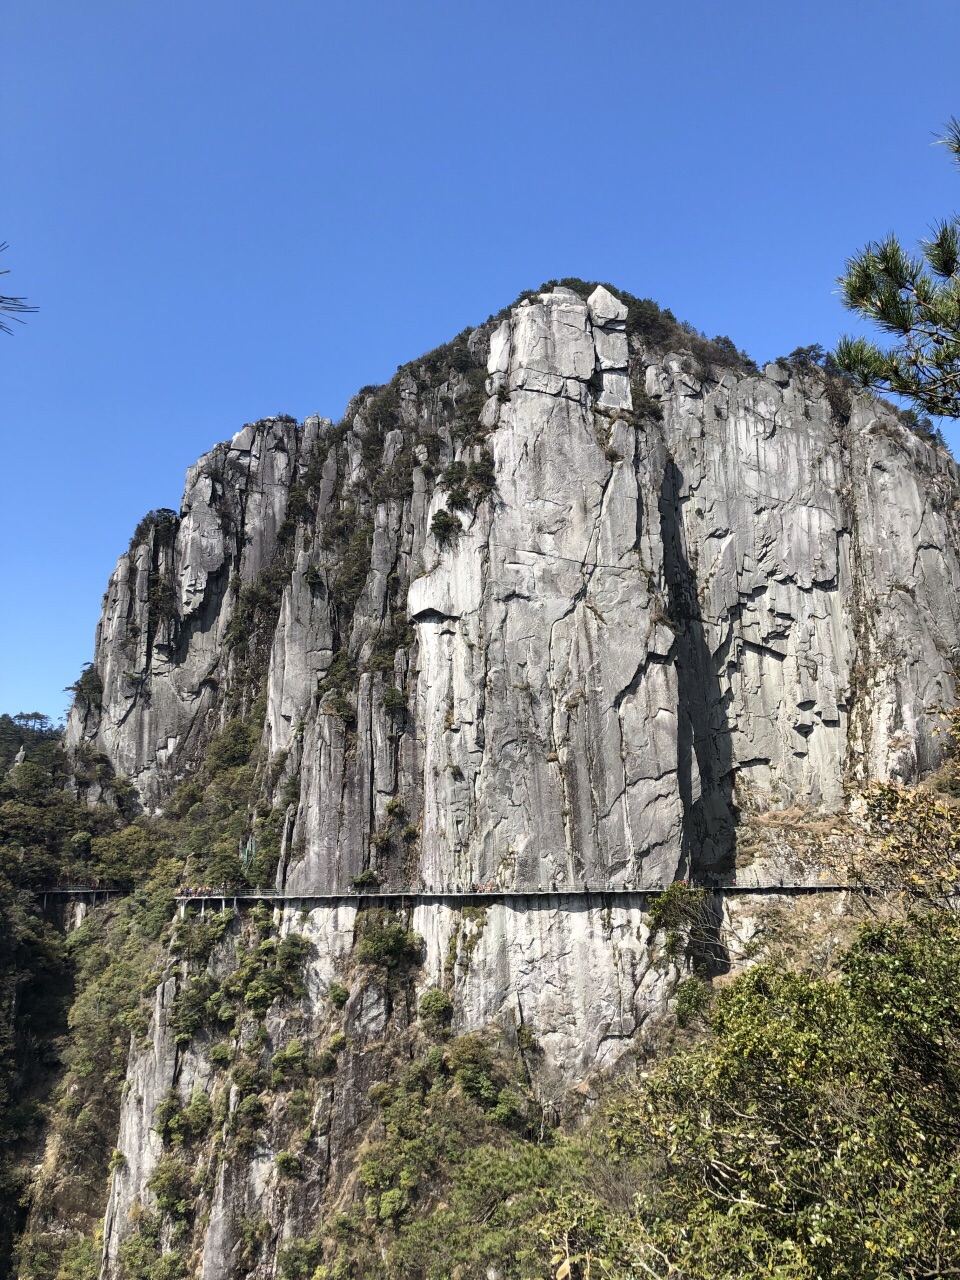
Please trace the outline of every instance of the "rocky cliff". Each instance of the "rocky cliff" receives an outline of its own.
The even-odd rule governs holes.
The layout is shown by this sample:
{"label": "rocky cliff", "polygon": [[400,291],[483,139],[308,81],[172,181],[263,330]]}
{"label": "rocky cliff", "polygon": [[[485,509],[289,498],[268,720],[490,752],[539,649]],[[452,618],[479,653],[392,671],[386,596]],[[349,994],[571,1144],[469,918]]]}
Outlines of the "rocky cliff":
{"label": "rocky cliff", "polygon": [[[245,428],[190,469],[180,513],[153,513],[118,563],[105,597],[92,678],[69,716],[79,786],[95,796],[127,776],[148,812],[191,783],[214,736],[239,719],[262,735],[246,848],[277,846],[256,873],[304,902],[275,913],[278,940],[297,930],[313,944],[296,1014],[268,1014],[265,1034],[274,1048],[332,1034],[331,986],[349,974],[361,914],[356,903],[310,905],[309,896],[348,891],[355,878],[431,893],[480,883],[550,898],[518,897],[472,910],[425,895],[405,922],[425,940],[422,962],[403,997],[347,982],[347,1058],[315,1106],[309,1178],[288,1197],[272,1164],[283,1135],[272,1112],[252,1153],[212,1171],[194,1244],[206,1278],[234,1275],[248,1217],[260,1213],[278,1241],[302,1234],[312,1208],[349,1178],[351,1144],[377,1053],[405,1036],[418,991],[448,991],[458,1032],[498,1025],[520,1045],[523,1029],[539,1046],[529,1069],[545,1104],[596,1069],[612,1066],[669,998],[677,973],[652,957],[643,891],[687,875],[732,879],[741,818],[774,810],[837,811],[850,787],[872,777],[914,780],[940,759],[931,709],[953,703],[960,632],[960,485],[953,460],[900,424],[896,415],[810,365],[769,364],[763,373],[601,286],[587,292],[557,287],[523,302],[352,400],[344,421],[270,419]],[[113,1276],[162,1153],[156,1112],[171,1091],[186,1105],[198,1090],[239,1106],[203,1040],[177,1040],[170,1012],[189,969],[172,961],[159,989],[150,1037],[132,1052],[107,1223],[104,1275]],[[209,959],[212,975],[238,964],[239,924]],[[579,896],[612,885],[635,892],[613,902]]]}
{"label": "rocky cliff", "polygon": [[271,419],[246,428],[191,467],[179,516],[148,522],[111,576],[94,657],[103,697],[75,704],[68,729],[74,749],[103,753],[152,808],[198,764],[207,737],[238,706],[265,697],[264,753],[302,783],[280,880],[294,891],[341,887],[366,868],[390,798],[400,796],[421,837],[417,858],[375,870],[415,882],[496,881],[508,887],[662,882],[682,867],[720,864],[729,854],[734,806],[838,805],[848,779],[918,776],[938,755],[927,708],[951,700],[959,632],[956,465],[869,400],[838,408],[819,372],[776,365],[755,376],[627,339],[627,308],[601,287],[586,300],[563,288],[533,298],[353,403],[343,424]]}

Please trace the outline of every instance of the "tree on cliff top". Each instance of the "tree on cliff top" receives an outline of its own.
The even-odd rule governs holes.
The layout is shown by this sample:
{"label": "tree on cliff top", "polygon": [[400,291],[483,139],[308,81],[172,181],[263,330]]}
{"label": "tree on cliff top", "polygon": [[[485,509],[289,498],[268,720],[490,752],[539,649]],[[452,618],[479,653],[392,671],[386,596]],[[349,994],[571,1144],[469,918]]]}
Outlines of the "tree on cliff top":
{"label": "tree on cliff top", "polygon": [[[886,350],[867,338],[844,336],[838,344],[835,361],[863,387],[902,395],[924,412],[954,417],[960,416],[960,218],[954,215],[933,225],[931,238],[920,241],[920,255],[910,255],[892,233],[881,241],[871,242],[847,261],[844,275],[839,278],[844,305],[894,338],[894,345]],[[960,119],[951,118],[939,143],[946,146],[960,167]]]}

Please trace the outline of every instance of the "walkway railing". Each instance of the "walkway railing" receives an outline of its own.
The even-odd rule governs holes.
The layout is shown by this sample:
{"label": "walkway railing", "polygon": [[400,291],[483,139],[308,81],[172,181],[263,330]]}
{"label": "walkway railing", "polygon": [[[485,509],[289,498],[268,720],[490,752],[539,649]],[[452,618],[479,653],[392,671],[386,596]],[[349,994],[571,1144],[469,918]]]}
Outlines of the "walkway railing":
{"label": "walkway railing", "polygon": [[100,900],[106,901],[112,896],[122,895],[124,891],[112,885],[96,884],[92,885],[61,885],[34,887],[32,892],[42,897],[42,905],[45,910],[49,898],[71,898],[92,899],[92,905],[97,905]]}
{"label": "walkway railing", "polygon": [[[368,887],[333,891],[271,891],[259,889],[223,887],[183,888],[176,895],[176,900],[183,908],[190,903],[234,903],[265,902],[279,904],[303,902],[318,903],[364,902],[382,900],[428,902],[473,902],[485,900],[631,898],[661,897],[672,885],[657,884],[646,886],[581,886],[576,888],[516,889],[482,886],[477,887],[433,888],[429,887],[389,889]],[[713,894],[806,895],[827,892],[881,892],[877,887],[856,883],[770,881],[743,885],[732,883],[688,883],[690,888]]]}

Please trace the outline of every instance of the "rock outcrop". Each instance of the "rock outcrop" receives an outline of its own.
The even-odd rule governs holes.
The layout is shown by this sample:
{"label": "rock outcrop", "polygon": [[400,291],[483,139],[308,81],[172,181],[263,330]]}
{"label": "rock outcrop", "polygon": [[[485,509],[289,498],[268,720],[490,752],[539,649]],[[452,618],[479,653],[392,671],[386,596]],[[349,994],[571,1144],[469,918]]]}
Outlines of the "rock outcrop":
{"label": "rock outcrop", "polygon": [[[930,709],[953,703],[960,636],[960,484],[954,462],[899,423],[896,414],[810,368],[771,364],[762,372],[649,343],[629,307],[602,286],[586,297],[558,286],[400,371],[390,385],[357,396],[342,424],[269,420],[246,428],[191,469],[179,518],[152,521],[119,562],[106,594],[94,660],[103,698],[78,697],[68,728],[81,786],[110,786],[83,771],[97,757],[132,780],[144,806],[153,810],[200,765],[207,740],[231,717],[262,718],[261,797],[286,810],[276,887],[304,899],[301,928],[316,944],[303,1017],[316,1023],[338,964],[352,947],[355,905],[309,905],[309,896],[341,892],[366,873],[383,886],[442,890],[481,884],[550,896],[489,903],[479,920],[452,904],[422,901],[409,922],[426,940],[418,987],[445,986],[454,999],[454,1028],[527,1027],[543,1049],[535,1068],[545,1097],[616,1061],[648,1018],[665,1007],[677,974],[650,961],[642,891],[691,873],[724,876],[733,866],[739,812],[783,809],[838,810],[849,787],[873,777],[914,780],[937,764],[941,750]],[[149,1199],[153,1113],[170,1088],[185,1101],[213,1078],[209,1061],[177,1049],[165,1025],[174,971],[160,991],[152,1045],[133,1054],[107,1229],[105,1274],[112,1277],[132,1206]],[[245,1169],[219,1172],[201,1274],[224,1277],[249,1204],[270,1205],[270,1173],[258,1155]],[[325,1176],[333,1184],[364,1080],[359,1066],[342,1071],[323,1122],[330,1141]],[[348,1011],[357,1047],[381,1042],[398,1018],[368,994]],[[611,885],[636,891],[613,907],[576,895]],[[278,1200],[266,1216],[289,1236],[291,1211]],[[301,917],[289,908],[278,917],[283,932]]]}
{"label": "rock outcrop", "polygon": [[[938,759],[929,707],[951,702],[960,633],[955,464],[866,398],[838,412],[818,371],[769,365],[762,376],[700,366],[690,354],[653,352],[626,334],[627,308],[601,286],[587,302],[564,288],[525,301],[498,325],[475,331],[457,353],[487,366],[483,394],[452,366],[425,382],[414,363],[396,378],[387,412],[373,395],[354,400],[346,424],[270,420],[248,427],[192,467],[176,526],[153,524],[119,561],[105,599],[94,664],[103,686],[102,707],[77,700],[68,728],[74,748],[103,753],[152,808],[199,762],[206,737],[250,691],[251,662],[237,659],[236,635],[266,595],[265,751],[303,779],[284,882],[294,892],[342,887],[370,864],[370,843],[396,794],[420,829],[422,854],[405,875],[429,884],[492,879],[518,889],[618,881],[641,887],[729,856],[733,805],[837,807],[847,781],[871,777],[915,778]],[[454,494],[462,532],[442,543],[434,518]],[[323,694],[331,671],[353,704],[346,720]],[[482,458],[490,473],[473,489],[464,474]],[[405,712],[384,710],[387,689],[403,694]]]}

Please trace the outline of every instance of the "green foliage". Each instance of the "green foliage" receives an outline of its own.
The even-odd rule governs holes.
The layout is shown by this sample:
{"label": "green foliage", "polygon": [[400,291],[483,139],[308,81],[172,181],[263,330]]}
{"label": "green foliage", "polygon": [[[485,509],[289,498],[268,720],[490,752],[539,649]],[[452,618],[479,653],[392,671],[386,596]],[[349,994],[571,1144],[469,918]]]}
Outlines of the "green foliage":
{"label": "green foliage", "polygon": [[442,508],[435,513],[431,521],[430,529],[441,549],[447,548],[456,542],[462,532],[462,526],[458,518]]}
{"label": "green foliage", "polygon": [[[840,283],[844,305],[894,340],[894,346],[884,348],[865,338],[844,336],[837,345],[836,364],[866,388],[890,391],[905,397],[923,412],[960,417],[960,219],[954,216],[935,225],[931,237],[920,242],[920,255],[909,254],[894,234],[870,243],[847,261]],[[960,163],[960,121],[951,118],[942,141],[956,162]]]}
{"label": "green foliage", "polygon": [[208,1056],[210,1061],[214,1066],[223,1067],[228,1067],[233,1060],[234,1052],[227,1042],[224,1041],[213,1044],[208,1051]]}
{"label": "green foliage", "polygon": [[494,1076],[491,1054],[483,1040],[478,1035],[467,1035],[457,1038],[451,1045],[448,1062],[454,1078],[468,1096],[483,1105],[492,1106],[498,1101],[499,1093],[498,1084]]}
{"label": "green foliage", "polygon": [[214,980],[209,974],[203,973],[190,977],[179,985],[170,1016],[170,1024],[173,1031],[175,1043],[185,1047],[206,1022],[208,1001],[216,988]]}
{"label": "green foliage", "polygon": [[448,491],[455,488],[463,488],[467,473],[466,464],[462,461],[455,461],[447,467],[439,481],[440,487]]}
{"label": "green foliage", "polygon": [[438,988],[431,988],[422,995],[419,1004],[419,1011],[421,1018],[430,1029],[437,1031],[441,1030],[447,1026],[452,1018],[453,1002],[446,992]]}
{"label": "green foliage", "polygon": [[671,958],[676,958],[683,954],[695,960],[703,960],[713,944],[714,936],[705,891],[688,886],[684,881],[676,881],[651,901],[648,911],[652,938],[662,933],[664,953]]}
{"label": "green foliage", "polygon": [[130,542],[129,551],[133,551],[140,545],[148,541],[152,536],[155,547],[169,547],[173,545],[179,525],[179,517],[173,510],[163,508],[149,511],[138,523]]}
{"label": "green foliage", "polygon": [[[517,1116],[528,1113],[531,1105],[516,1062],[497,1056],[492,1047],[472,1037],[408,1063],[391,1083],[382,1080],[370,1090],[371,1101],[381,1108],[382,1138],[366,1149],[359,1169],[364,1202],[333,1222],[326,1256],[335,1259],[330,1276],[443,1279],[452,1275],[482,1278],[494,1267],[502,1277],[545,1277],[548,1273],[537,1223],[549,1204],[544,1189],[550,1180],[562,1181],[563,1158],[558,1148],[534,1144]],[[478,1066],[493,1084],[495,1103],[489,1108],[464,1089],[461,1073]]]}
{"label": "green foliage", "polygon": [[349,989],[342,984],[334,980],[329,984],[328,991],[328,995],[335,1008],[343,1008],[349,997]]}
{"label": "green foliage", "polygon": [[218,734],[211,739],[204,757],[204,767],[207,778],[212,778],[231,769],[247,764],[256,743],[257,732],[255,727],[239,719],[233,719],[226,722]]}
{"label": "green foliage", "polygon": [[103,692],[102,678],[94,665],[89,662],[84,664],[80,675],[75,683],[67,687],[64,691],[72,693],[86,708],[97,709],[102,708]]}
{"label": "green foliage", "polygon": [[358,523],[355,519],[350,522],[351,533],[337,565],[334,577],[330,587],[330,594],[336,608],[338,617],[341,621],[341,635],[348,632],[347,623],[358,600],[370,570],[370,558],[373,534],[373,523],[369,520],[363,520]]}
{"label": "green foliage", "polygon": [[294,1240],[282,1247],[278,1255],[277,1274],[281,1280],[311,1280],[316,1269],[321,1263],[323,1254],[322,1242],[318,1237],[311,1240],[300,1239]]}
{"label": "green foliage", "polygon": [[388,715],[396,719],[404,716],[406,712],[407,701],[404,692],[391,685],[386,688],[383,695],[383,706]]}
{"label": "green foliage", "polygon": [[281,1178],[289,1180],[298,1180],[302,1175],[302,1162],[297,1154],[287,1151],[281,1151],[274,1156],[274,1163]]}
{"label": "green foliage", "polygon": [[359,964],[391,970],[419,963],[422,955],[423,941],[418,934],[410,930],[386,910],[361,912],[357,919],[357,941],[353,953]]}
{"label": "green foliage", "polygon": [[757,966],[719,993],[710,1019],[714,1034],[702,1045],[666,1060],[643,1082],[622,1092],[609,1107],[605,1133],[611,1151],[640,1189],[635,1209],[607,1216],[605,1241],[584,1227],[571,1205],[553,1223],[554,1241],[567,1241],[576,1257],[602,1258],[613,1274],[710,1276],[720,1280],[749,1275],[872,1279],[949,1274],[960,1262],[960,1104],[960,926],[952,912],[866,927],[845,955],[837,982],[773,966]]}
{"label": "green foliage", "polygon": [[321,698],[329,694],[333,695],[328,704],[331,710],[343,720],[348,727],[356,724],[356,712],[354,701],[359,675],[356,667],[346,649],[340,649],[335,654],[329,669],[318,685],[318,694]]}
{"label": "green foliage", "polygon": [[120,1255],[124,1280],[185,1280],[188,1273],[182,1252],[178,1249],[162,1249],[161,1240],[163,1220],[160,1215],[141,1213],[137,1221],[135,1231],[121,1244]]}
{"label": "green foliage", "polygon": [[67,1243],[60,1257],[55,1280],[98,1280],[100,1272],[101,1250],[98,1240],[85,1236]]}
{"label": "green foliage", "polygon": [[679,981],[675,995],[675,1013],[679,1026],[685,1027],[702,1013],[710,1003],[710,989],[700,978],[695,975]]}
{"label": "green foliage", "polygon": [[[152,841],[148,857],[138,828],[135,838],[141,887],[137,896],[99,906],[70,937],[64,937],[32,891],[60,879],[85,881],[105,875],[104,853],[124,822],[119,812],[100,805],[90,809],[64,788],[66,769],[59,734],[42,715],[0,716],[0,760],[7,764],[0,778],[0,1272],[9,1270],[13,1234],[22,1226],[29,1201],[24,1193],[33,1172],[40,1128],[47,1125],[57,1150],[56,1183],[67,1198],[96,1186],[94,1201],[102,1194],[116,1137],[120,1094],[131,1038],[145,1028],[144,986],[154,986],[158,931],[169,917],[169,892],[158,869],[164,853],[163,840]],[[44,1235],[33,1232],[21,1241],[22,1257],[32,1259],[25,1274],[53,1277],[56,1265]],[[9,772],[13,757],[22,746],[27,760]],[[110,872],[122,869],[110,861]]]}
{"label": "green foliage", "polygon": [[188,1166],[178,1157],[163,1154],[157,1163],[147,1183],[161,1213],[175,1219],[184,1219],[188,1214],[191,1197],[190,1172]]}
{"label": "green foliage", "polygon": [[475,460],[471,461],[468,468],[466,480],[468,488],[481,498],[488,496],[495,488],[495,470],[493,456],[487,449],[482,449]]}
{"label": "green foliage", "polygon": [[635,384],[632,388],[632,396],[634,412],[640,417],[656,421],[663,421],[663,410],[660,402],[647,394],[645,389]]}
{"label": "green foliage", "polygon": [[291,551],[286,547],[273,562],[264,568],[253,582],[241,586],[239,579],[235,580],[238,592],[225,638],[226,645],[233,651],[235,660],[244,664],[247,689],[258,689],[265,676],[274,631],[280,608],[284,587],[289,580],[291,568]]}
{"label": "green foliage", "polygon": [[302,1080],[307,1072],[309,1065],[309,1056],[305,1045],[298,1039],[293,1039],[287,1047],[276,1052],[271,1061],[271,1086],[276,1089],[293,1080]]}
{"label": "green foliage", "polygon": [[[521,294],[518,302],[527,297],[535,300],[538,294],[560,286],[571,289],[585,301],[600,283],[627,306],[626,330],[630,338],[661,351],[667,349],[691,351],[703,365],[737,368],[747,373],[757,373],[757,366],[746,352],[738,349],[728,336],[720,335],[711,340],[689,323],[677,319],[671,310],[661,307],[650,298],[642,299],[604,282],[590,282],[575,278],[546,281],[538,290]],[[509,312],[508,307],[495,318],[501,319]]]}
{"label": "green foliage", "polygon": [[213,1120],[213,1110],[209,1096],[198,1086],[194,1091],[189,1104],[184,1107],[175,1091],[170,1092],[157,1109],[154,1119],[154,1125],[163,1142],[178,1147],[190,1147],[205,1137]]}

